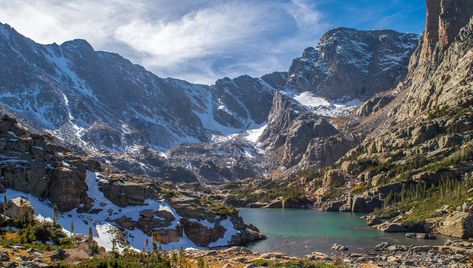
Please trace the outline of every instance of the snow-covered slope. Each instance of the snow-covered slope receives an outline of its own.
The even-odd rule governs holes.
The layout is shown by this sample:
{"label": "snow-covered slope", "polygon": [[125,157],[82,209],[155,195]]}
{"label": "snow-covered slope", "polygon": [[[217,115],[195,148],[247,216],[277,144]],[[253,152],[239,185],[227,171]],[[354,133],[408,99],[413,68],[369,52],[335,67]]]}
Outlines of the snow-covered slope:
{"label": "snow-covered slope", "polygon": [[[149,199],[142,205],[119,207],[105,197],[99,189],[100,174],[93,172],[87,171],[86,183],[88,187],[87,195],[93,203],[93,207],[89,208],[89,212],[80,212],[80,208],[75,208],[69,212],[60,213],[59,222],[67,232],[72,233],[72,227],[75,234],[88,235],[89,229],[92,229],[94,239],[99,245],[107,250],[112,250],[114,243],[117,249],[121,250],[125,248],[130,248],[136,250],[142,250],[147,239],[149,248],[146,250],[151,250],[153,238],[138,228],[128,229],[122,228],[115,222],[124,217],[132,221],[138,221],[144,216],[140,215],[142,211],[156,211],[156,213],[163,212],[172,215],[173,219],[168,226],[164,227],[155,228],[154,231],[174,230],[179,229],[183,218],[169,203],[163,200],[159,200]],[[225,229],[224,234],[216,240],[210,243],[207,247],[213,247],[226,246],[232,244],[232,238],[240,233],[229,218],[225,217],[221,219],[217,215],[217,219],[211,222],[196,218],[188,218],[189,221],[197,223],[210,229],[215,229],[217,224]],[[53,205],[47,200],[41,200],[32,195],[6,188],[6,192],[0,194],[0,199],[4,200],[5,195],[8,200],[18,197],[26,197],[33,206],[35,210],[36,218],[40,220],[52,221],[54,214]],[[186,236],[183,232],[176,242],[165,243],[160,245],[164,250],[168,250],[181,248],[202,248]],[[155,216],[159,220],[163,220],[159,216]]]}
{"label": "snow-covered slope", "polygon": [[69,143],[109,152],[122,152],[136,145],[144,146],[160,150],[167,149],[179,144],[209,141],[215,135],[227,135],[244,131],[265,121],[270,108],[272,96],[274,89],[271,85],[271,78],[266,80],[244,76],[233,79],[226,78],[218,81],[213,86],[199,85],[175,79],[162,79],[116,54],[94,50],[85,40],[75,40],[66,42],[60,45],[41,45],[21,35],[7,25],[0,24],[0,59],[3,64],[0,67],[0,102],[20,117],[27,119],[45,130],[50,131]]}

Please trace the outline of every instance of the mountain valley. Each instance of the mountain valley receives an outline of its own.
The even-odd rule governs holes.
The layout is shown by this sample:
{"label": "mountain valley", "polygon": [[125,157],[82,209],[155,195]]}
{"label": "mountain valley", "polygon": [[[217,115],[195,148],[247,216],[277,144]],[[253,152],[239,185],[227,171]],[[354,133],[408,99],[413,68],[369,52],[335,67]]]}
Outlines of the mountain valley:
{"label": "mountain valley", "polygon": [[[473,197],[473,3],[469,0],[428,0],[425,30],[422,35],[384,30],[360,30],[342,27],[332,29],[323,35],[317,45],[305,49],[299,58],[294,59],[288,71],[274,72],[257,78],[246,75],[220,79],[210,86],[172,78],[162,78],[115,53],[96,51],[86,40],[78,39],[58,44],[40,44],[22,35],[7,24],[0,24],[0,195],[3,202],[0,208],[0,264],[32,266],[34,256],[23,259],[16,241],[33,253],[39,249],[48,261],[36,260],[37,265],[73,264],[78,261],[87,266],[100,257],[108,264],[125,256],[120,265],[126,267],[126,261],[165,263],[162,267],[315,267],[471,267],[473,253]],[[377,253],[348,251],[345,246],[336,244],[327,252],[292,257],[285,253],[256,253],[242,246],[265,239],[267,234],[237,211],[244,207],[250,209],[312,209],[335,213],[358,213],[374,231],[386,234],[403,234],[417,241],[439,239],[439,244],[392,245],[384,241],[373,249]],[[41,228],[50,233],[49,244],[34,242]],[[58,263],[53,257],[60,249],[63,255]]]}

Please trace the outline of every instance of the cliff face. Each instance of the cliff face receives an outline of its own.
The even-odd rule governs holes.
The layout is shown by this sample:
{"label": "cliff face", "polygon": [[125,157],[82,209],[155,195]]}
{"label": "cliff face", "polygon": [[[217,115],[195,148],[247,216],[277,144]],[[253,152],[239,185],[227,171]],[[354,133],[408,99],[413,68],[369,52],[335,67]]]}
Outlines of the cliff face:
{"label": "cliff face", "polygon": [[467,107],[471,105],[471,46],[471,35],[470,28],[473,3],[467,0],[452,1],[448,0],[427,1],[427,13],[426,28],[420,45],[412,57],[410,63],[408,81],[410,88],[404,104],[400,108],[399,119],[403,120],[409,117],[425,114],[425,112],[452,107]]}
{"label": "cliff face", "polygon": [[[420,45],[412,56],[408,76],[396,89],[374,97],[360,107],[356,112],[367,117],[362,119],[356,129],[372,129],[361,144],[348,152],[334,165],[323,173],[323,186],[315,189],[317,197],[342,200],[340,203],[331,203],[326,209],[361,211],[368,211],[390,205],[393,197],[396,203],[402,192],[421,187],[431,187],[431,195],[441,197],[439,186],[448,182],[466,190],[472,182],[473,136],[473,1],[427,1],[427,15],[426,28]],[[401,214],[393,220],[400,224],[414,218],[401,213],[410,210],[411,215],[425,215],[422,217],[433,217],[436,208],[430,207],[418,212],[419,207],[405,201],[397,204]],[[456,203],[468,202],[469,194],[455,193]],[[442,214],[432,223],[432,227],[442,226]],[[334,180],[339,184],[335,195],[331,187]],[[421,197],[416,197],[415,202],[425,202]],[[441,205],[449,204],[451,200],[445,199]],[[472,213],[470,209],[460,208],[464,212]],[[387,225],[380,225],[382,230]]]}

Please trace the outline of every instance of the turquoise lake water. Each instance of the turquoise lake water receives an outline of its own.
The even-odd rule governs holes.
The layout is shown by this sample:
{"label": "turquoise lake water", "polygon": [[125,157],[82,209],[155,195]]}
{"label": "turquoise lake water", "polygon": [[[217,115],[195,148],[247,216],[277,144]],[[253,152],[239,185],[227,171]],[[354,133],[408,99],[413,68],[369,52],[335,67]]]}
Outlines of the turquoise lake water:
{"label": "turquoise lake water", "polygon": [[442,244],[446,241],[444,237],[440,237],[436,240],[430,240],[406,238],[404,234],[392,234],[381,232],[367,225],[365,220],[360,218],[363,214],[355,213],[321,212],[313,210],[301,209],[256,209],[240,208],[240,214],[247,223],[251,223],[258,227],[268,238],[248,245],[247,247],[258,252],[282,252],[289,255],[296,256],[300,256],[308,254],[314,251],[331,252],[331,246],[335,243],[341,244],[349,248],[350,252],[361,252],[372,251],[376,245],[384,241],[394,244],[411,245],[409,244],[424,245],[431,245]]}

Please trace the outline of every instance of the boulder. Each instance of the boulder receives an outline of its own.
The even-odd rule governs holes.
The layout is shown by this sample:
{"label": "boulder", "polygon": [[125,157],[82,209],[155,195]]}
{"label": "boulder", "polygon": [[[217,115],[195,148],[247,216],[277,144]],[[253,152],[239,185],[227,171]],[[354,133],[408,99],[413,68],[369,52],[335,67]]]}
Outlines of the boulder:
{"label": "boulder", "polygon": [[264,253],[259,256],[259,258],[266,259],[282,259],[284,256],[284,254],[280,252],[267,252],[269,253]]}
{"label": "boulder", "polygon": [[133,205],[142,205],[146,199],[153,198],[156,193],[152,186],[145,184],[141,184],[129,182],[124,183],[104,183],[100,185],[102,191],[107,199],[111,201],[115,204],[122,207]]}
{"label": "boulder", "polygon": [[146,218],[153,218],[155,215],[155,211],[151,209],[148,209],[140,211],[140,213],[139,213],[141,217]]}
{"label": "boulder", "polygon": [[67,256],[67,253],[62,249],[57,249],[50,255],[51,261],[60,261],[64,260]]}
{"label": "boulder", "polygon": [[171,199],[171,205],[179,215],[186,218],[207,219],[210,221],[215,221],[215,214],[210,212],[206,207],[202,206],[200,202],[197,198],[191,197],[175,197]]}
{"label": "boulder", "polygon": [[372,212],[376,209],[379,209],[383,207],[384,203],[384,201],[374,197],[367,197],[359,195],[353,197],[352,208],[352,212]]}
{"label": "boulder", "polygon": [[406,227],[398,223],[386,222],[377,226],[377,229],[384,232],[390,233],[403,232],[407,232],[408,230]]}
{"label": "boulder", "polygon": [[0,251],[0,262],[5,262],[10,261],[10,259],[9,255],[7,251]]}
{"label": "boulder", "polygon": [[377,251],[382,251],[387,249],[390,245],[390,243],[388,242],[381,242],[381,243],[375,246],[374,250]]}
{"label": "boulder", "polygon": [[65,167],[63,167],[54,169],[55,172],[51,175],[51,184],[49,187],[49,199],[62,211],[68,211],[75,208],[79,206],[87,195],[87,186],[85,182],[86,173],[85,170]]}
{"label": "boulder", "polygon": [[232,254],[233,255],[244,254],[246,255],[254,253],[249,249],[245,247],[238,246],[234,246],[227,249],[223,250],[224,253]]}
{"label": "boulder", "polygon": [[125,229],[132,230],[133,230],[136,228],[137,224],[138,223],[131,218],[127,217],[123,217],[116,220],[115,221],[119,226]]}
{"label": "boulder", "polygon": [[154,231],[155,230],[159,228],[167,227],[171,225],[171,221],[158,218],[154,217],[155,218],[150,218],[140,217],[136,225],[137,228],[141,230],[148,235],[152,235]]}
{"label": "boulder", "polygon": [[440,133],[440,129],[439,129],[438,125],[434,124],[427,125],[425,124],[419,126],[415,128],[412,132],[411,144],[415,145],[420,144],[434,137]]}
{"label": "boulder", "polygon": [[407,233],[406,232],[405,237],[410,238],[417,238],[417,234],[415,233]]}
{"label": "boulder", "polygon": [[254,202],[256,203],[251,203],[246,206],[249,208],[261,208],[265,206],[267,204],[260,202]]}
{"label": "boulder", "polygon": [[211,228],[200,223],[195,221],[192,221],[186,218],[184,218],[179,221],[183,227],[183,230],[187,237],[192,241],[198,246],[204,247],[224,236],[226,229],[219,224],[215,224],[215,228]]}
{"label": "boulder", "polygon": [[175,220],[175,218],[173,214],[169,211],[167,210],[158,210],[156,211],[155,212],[156,216],[157,216],[166,220],[171,221]]}
{"label": "boulder", "polygon": [[312,253],[306,256],[306,257],[308,260],[317,261],[330,261],[333,259],[330,256],[324,253],[320,252],[312,252]]}
{"label": "boulder", "polygon": [[333,244],[331,248],[331,250],[338,251],[347,251],[348,249],[348,248],[342,245],[337,244]]}
{"label": "boulder", "polygon": [[462,137],[457,134],[449,134],[451,135],[446,135],[440,138],[438,142],[438,145],[440,149],[449,148],[454,146],[461,145],[463,140]]}
{"label": "boulder", "polygon": [[369,226],[373,226],[378,225],[384,222],[383,221],[383,220],[375,216],[371,216],[366,219]]}
{"label": "boulder", "polygon": [[440,226],[439,226],[437,231],[441,234],[465,239],[473,237],[473,214],[468,212],[453,212],[451,215],[447,216]]}
{"label": "boulder", "polygon": [[182,235],[182,231],[181,227],[176,229],[164,229],[158,230],[153,232],[153,236],[154,235],[156,240],[162,244],[166,244],[174,242],[178,242],[179,240]]}
{"label": "boulder", "polygon": [[15,221],[22,221],[30,219],[32,219],[34,215],[34,208],[27,198],[22,197],[18,197],[8,201],[8,202],[6,210],[4,213],[4,215],[10,218]]}

